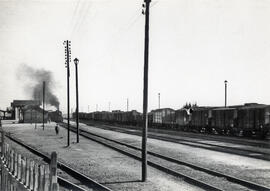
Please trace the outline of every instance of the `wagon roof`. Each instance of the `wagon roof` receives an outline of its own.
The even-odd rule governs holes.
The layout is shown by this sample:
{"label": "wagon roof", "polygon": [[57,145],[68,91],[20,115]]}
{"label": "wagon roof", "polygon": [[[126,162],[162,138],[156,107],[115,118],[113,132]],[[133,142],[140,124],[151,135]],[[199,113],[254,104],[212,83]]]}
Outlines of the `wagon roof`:
{"label": "wagon roof", "polygon": [[201,107],[197,107],[191,108],[193,111],[204,110],[214,109],[218,107],[203,106],[199,106]]}
{"label": "wagon roof", "polygon": [[237,108],[231,107],[225,107],[227,108],[223,107],[221,107],[219,108],[212,109],[216,111],[223,110],[235,110]]}
{"label": "wagon roof", "polygon": [[154,110],[150,111],[152,112],[157,112],[165,110],[176,111],[174,109],[170,108],[162,108]]}
{"label": "wagon roof", "polygon": [[268,107],[269,109],[270,105],[260,104],[256,105],[249,105],[238,108],[241,109],[254,109],[252,108],[256,109],[263,108],[267,108]]}

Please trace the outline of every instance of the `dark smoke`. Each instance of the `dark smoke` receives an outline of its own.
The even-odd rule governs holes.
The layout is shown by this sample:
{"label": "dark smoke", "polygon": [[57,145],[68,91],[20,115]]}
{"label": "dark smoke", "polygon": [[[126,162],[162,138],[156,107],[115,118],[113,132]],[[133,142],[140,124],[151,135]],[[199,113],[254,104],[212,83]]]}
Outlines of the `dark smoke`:
{"label": "dark smoke", "polygon": [[43,81],[45,81],[45,103],[54,106],[58,109],[59,107],[59,101],[55,94],[54,96],[53,90],[55,87],[55,83],[52,72],[47,70],[41,69],[37,69],[33,68],[28,65],[25,64],[21,64],[17,72],[18,79],[26,83],[25,87],[25,91],[31,95],[32,99],[39,100],[43,101],[42,100],[43,92]]}

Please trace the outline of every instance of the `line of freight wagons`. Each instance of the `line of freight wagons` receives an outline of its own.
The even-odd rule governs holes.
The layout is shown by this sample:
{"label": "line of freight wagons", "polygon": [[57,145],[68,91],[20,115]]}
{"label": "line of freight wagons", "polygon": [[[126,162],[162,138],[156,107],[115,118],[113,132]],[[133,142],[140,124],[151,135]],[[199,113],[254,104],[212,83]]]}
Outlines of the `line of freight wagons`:
{"label": "line of freight wagons", "polygon": [[[196,107],[185,109],[174,110],[170,108],[164,108],[150,111],[148,115],[149,126],[155,128],[164,128],[168,129],[170,128],[188,131],[206,133],[231,135],[264,138],[265,138],[270,128],[270,105],[259,104],[255,103],[247,103],[249,104],[225,107]],[[126,112],[116,110],[111,112],[106,111],[86,113],[79,113],[79,119],[118,123],[129,125],[142,125],[142,114],[134,110]],[[76,117],[75,112],[72,117]]]}

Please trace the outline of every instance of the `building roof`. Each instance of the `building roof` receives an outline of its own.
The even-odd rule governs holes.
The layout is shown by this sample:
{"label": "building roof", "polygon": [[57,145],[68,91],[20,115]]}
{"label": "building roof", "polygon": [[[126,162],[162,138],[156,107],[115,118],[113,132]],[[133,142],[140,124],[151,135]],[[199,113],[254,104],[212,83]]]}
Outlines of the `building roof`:
{"label": "building roof", "polygon": [[[28,111],[31,110],[29,111],[33,110],[31,111],[35,110],[33,111],[43,112],[43,109],[36,105],[28,105],[23,107],[23,111]],[[45,110],[44,112],[47,113],[49,112]]]}
{"label": "building roof", "polygon": [[13,100],[13,102],[11,104],[12,107],[23,107],[29,105],[35,105],[40,106],[41,104],[39,100]]}

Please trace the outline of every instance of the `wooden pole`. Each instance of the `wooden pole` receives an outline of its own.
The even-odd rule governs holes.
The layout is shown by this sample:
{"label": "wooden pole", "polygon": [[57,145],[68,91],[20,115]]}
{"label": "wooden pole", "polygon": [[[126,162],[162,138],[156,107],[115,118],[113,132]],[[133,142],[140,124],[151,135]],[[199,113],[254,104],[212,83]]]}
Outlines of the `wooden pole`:
{"label": "wooden pole", "polygon": [[45,81],[43,81],[43,131],[44,129],[45,115]]}
{"label": "wooden pole", "polygon": [[67,122],[68,127],[67,130],[68,128],[67,137],[67,146],[70,146],[70,99],[69,82],[70,72],[69,63],[71,59],[70,41],[68,41],[68,40],[63,43],[66,45],[65,50],[66,56],[66,60],[67,76],[67,118],[68,124]]}
{"label": "wooden pole", "polygon": [[149,39],[149,9],[151,0],[145,0],[145,39],[144,58],[144,75],[143,102],[143,122],[144,126],[142,134],[142,181],[145,182],[147,178],[147,143],[148,123],[148,118],[147,114],[148,100],[148,59]]}

